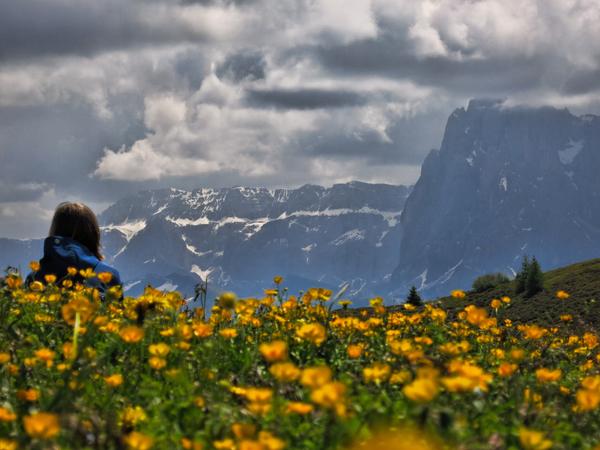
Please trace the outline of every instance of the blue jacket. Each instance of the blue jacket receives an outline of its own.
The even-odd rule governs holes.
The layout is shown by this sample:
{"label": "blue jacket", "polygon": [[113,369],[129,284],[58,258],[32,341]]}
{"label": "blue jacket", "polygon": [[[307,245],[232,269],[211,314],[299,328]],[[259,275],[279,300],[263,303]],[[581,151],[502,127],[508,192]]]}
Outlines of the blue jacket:
{"label": "blue jacket", "polygon": [[[40,262],[40,270],[29,274],[26,281],[28,284],[33,281],[44,281],[44,276],[50,274],[56,275],[58,281],[67,276],[67,269],[74,266],[78,271],[90,268],[96,273],[108,272],[112,274],[112,278],[108,286],[122,285],[119,273],[113,268],[102,262],[83,245],[71,238],[59,236],[50,236],[45,239],[44,244],[44,255]],[[85,280],[78,274],[74,280],[82,282],[88,286],[95,287],[102,291],[104,290],[104,286],[97,277],[89,278]]]}

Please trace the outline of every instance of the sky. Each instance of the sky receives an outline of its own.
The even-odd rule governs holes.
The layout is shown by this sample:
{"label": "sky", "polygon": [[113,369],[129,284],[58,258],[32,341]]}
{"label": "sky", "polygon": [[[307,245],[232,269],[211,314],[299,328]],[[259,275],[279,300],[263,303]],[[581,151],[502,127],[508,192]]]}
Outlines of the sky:
{"label": "sky", "polygon": [[0,236],[17,238],[40,237],[46,234],[54,207],[63,200],[84,201],[98,212],[113,202],[136,191],[173,186],[183,188],[240,186],[293,187],[308,183],[327,185],[354,180],[412,185],[418,178],[421,163],[429,151],[440,146],[447,115],[473,98],[501,98],[510,103],[567,107],[575,113],[600,113],[600,2],[596,0],[28,0],[0,0]]}

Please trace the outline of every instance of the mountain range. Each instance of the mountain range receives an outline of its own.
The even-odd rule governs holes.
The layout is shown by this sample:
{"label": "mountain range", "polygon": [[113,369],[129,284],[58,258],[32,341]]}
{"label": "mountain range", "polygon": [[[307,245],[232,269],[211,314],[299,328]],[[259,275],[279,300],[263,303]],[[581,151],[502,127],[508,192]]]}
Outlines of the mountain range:
{"label": "mountain range", "polygon": [[[401,302],[412,284],[426,297],[440,296],[456,288],[467,288],[478,275],[495,271],[515,275],[524,254],[535,255],[546,270],[600,255],[600,117],[591,115],[575,116],[565,109],[508,107],[496,100],[472,100],[466,109],[461,107],[450,114],[440,149],[431,151],[423,163],[421,175],[414,187],[352,182],[328,187],[307,185],[294,189],[272,189],[249,187],[186,190],[172,189],[144,191],[116,202],[99,215],[106,261],[120,269],[128,294],[138,294],[148,282],[162,289],[178,289],[191,296],[195,284],[207,278],[213,293],[227,288],[243,295],[258,295],[272,285],[272,276],[281,274],[292,293],[316,285],[336,290],[347,284],[346,295],[360,303],[377,294]],[[41,241],[0,239],[0,265],[22,265],[41,256]]]}

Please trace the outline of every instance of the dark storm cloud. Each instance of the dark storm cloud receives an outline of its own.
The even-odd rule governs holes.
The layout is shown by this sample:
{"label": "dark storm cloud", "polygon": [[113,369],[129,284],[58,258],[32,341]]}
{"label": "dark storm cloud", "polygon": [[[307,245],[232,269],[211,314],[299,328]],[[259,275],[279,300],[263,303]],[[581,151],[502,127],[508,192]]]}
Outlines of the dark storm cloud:
{"label": "dark storm cloud", "polygon": [[126,48],[136,46],[158,45],[193,40],[202,40],[202,33],[195,33],[176,23],[168,24],[168,19],[162,20],[158,15],[169,10],[157,8],[163,6],[168,7],[171,2],[167,1],[144,2],[140,0],[123,1],[119,0],[83,0],[72,2],[65,0],[0,0],[0,63],[4,63],[8,60],[54,55],[75,55],[88,56],[103,51]]}
{"label": "dark storm cloud", "polygon": [[440,56],[416,57],[406,38],[395,34],[385,34],[375,39],[366,39],[346,44],[318,45],[301,49],[293,49],[292,52],[300,52],[315,58],[324,67],[341,77],[363,75],[369,75],[408,79],[413,80],[419,84],[450,89],[474,96],[479,92],[500,91],[515,91],[524,90],[538,85],[544,74],[544,61],[537,58],[512,57],[512,58],[456,60]]}
{"label": "dark storm cloud", "polygon": [[219,78],[226,79],[238,83],[242,81],[254,81],[264,79],[266,74],[266,62],[263,54],[252,50],[245,49],[230,55],[216,68],[216,73]]}
{"label": "dark storm cloud", "polygon": [[562,93],[575,95],[587,93],[600,90],[600,67],[593,70],[587,70],[573,74],[567,80],[562,88]]}
{"label": "dark storm cloud", "polygon": [[364,95],[353,91],[316,89],[273,89],[267,90],[247,89],[247,102],[249,106],[260,107],[269,107],[288,110],[292,109],[307,110],[325,108],[335,108],[364,105],[368,102],[368,98]]}

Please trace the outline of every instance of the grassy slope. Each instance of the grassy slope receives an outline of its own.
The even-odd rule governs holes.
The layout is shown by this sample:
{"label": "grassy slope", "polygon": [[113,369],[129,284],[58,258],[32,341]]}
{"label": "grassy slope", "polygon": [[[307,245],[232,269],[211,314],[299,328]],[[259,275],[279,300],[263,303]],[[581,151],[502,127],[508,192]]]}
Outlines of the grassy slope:
{"label": "grassy slope", "polygon": [[[560,320],[560,315],[569,314],[573,316],[572,328],[580,330],[582,328],[600,330],[600,258],[578,263],[546,272],[544,280],[544,290],[530,298],[525,298],[521,295],[514,295],[514,282],[510,282],[493,289],[483,292],[467,292],[467,298],[459,300],[449,297],[442,297],[433,303],[440,302],[447,310],[456,312],[462,309],[466,304],[475,304],[479,306],[488,306],[491,300],[506,295],[512,298],[511,304],[498,314],[500,319],[508,318],[517,323],[536,323],[547,326],[557,324]],[[566,300],[560,300],[555,297],[556,290],[565,290],[572,296]]]}
{"label": "grassy slope", "polygon": [[[544,290],[532,297],[528,298],[514,293],[514,281],[509,282],[495,288],[482,292],[466,291],[466,298],[456,299],[449,296],[443,297],[431,302],[431,304],[442,306],[452,317],[467,305],[471,304],[488,307],[492,299],[508,295],[512,301],[508,306],[504,306],[498,313],[499,320],[510,319],[516,324],[521,323],[535,323],[545,326],[557,325],[560,321],[560,316],[568,314],[573,315],[573,320],[569,324],[573,331],[580,333],[584,330],[593,330],[600,331],[600,258],[585,261],[546,272],[544,276]],[[570,298],[566,300],[558,300],[555,295],[558,290],[564,290],[570,294]],[[362,310],[371,308],[357,308],[344,312],[338,311],[342,315],[358,313]],[[390,311],[403,309],[402,305],[388,307]]]}

